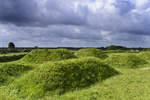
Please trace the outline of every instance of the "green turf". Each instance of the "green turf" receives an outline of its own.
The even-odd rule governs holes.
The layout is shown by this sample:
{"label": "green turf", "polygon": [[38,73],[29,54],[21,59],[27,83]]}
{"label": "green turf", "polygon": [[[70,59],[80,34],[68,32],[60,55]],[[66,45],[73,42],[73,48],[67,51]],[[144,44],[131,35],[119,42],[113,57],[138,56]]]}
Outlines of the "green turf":
{"label": "green turf", "polygon": [[93,48],[88,48],[84,49],[81,49],[79,50],[74,54],[78,57],[97,57],[101,59],[104,59],[108,57],[105,52],[99,49]]}
{"label": "green turf", "polygon": [[72,92],[68,92],[60,96],[58,95],[53,96],[49,95],[46,96],[42,98],[36,99],[38,98],[26,99],[22,99],[18,98],[13,95],[11,97],[6,94],[5,93],[3,88],[1,91],[0,96],[0,100],[149,100],[150,98],[150,76],[150,69],[145,70],[143,69],[120,69],[119,67],[118,71],[122,73],[122,74],[112,77],[111,77],[107,79],[103,82],[98,82],[95,84],[91,86],[84,89],[78,90],[76,90]]}
{"label": "green turf", "polygon": [[111,66],[115,67],[130,68],[139,68],[144,67],[149,63],[144,59],[143,59],[135,54],[127,53],[122,53],[118,54],[112,54],[104,61]]}
{"label": "green turf", "polygon": [[[0,100],[150,100],[150,69],[149,52],[133,53],[127,53],[107,53],[109,57],[105,59],[105,63],[109,63],[110,67],[102,63],[104,61],[97,58],[90,58],[73,59],[61,61],[57,60],[52,60],[43,64],[34,62],[29,65],[30,62],[28,61],[22,64],[18,61],[19,62],[6,63],[2,66],[0,63],[0,69],[1,73],[6,72],[7,73],[0,74],[0,76],[7,76],[3,85],[0,85]],[[95,81],[97,75],[93,73],[99,71],[95,68],[98,64],[105,65],[106,69],[101,72],[106,74],[106,72],[113,68],[113,70],[117,70],[120,74],[109,77],[105,76],[104,79],[102,78],[103,81]],[[32,66],[31,71],[23,69]],[[83,81],[84,85],[80,87],[82,81],[78,80],[82,79],[86,81]],[[7,67],[11,65],[17,66],[19,67]],[[92,80],[92,84],[90,84],[88,79]],[[76,76],[77,73],[77,77],[71,77],[72,74]],[[86,60],[86,64],[82,63]],[[80,68],[85,71],[82,72]],[[83,78],[79,78],[80,75]],[[96,76],[91,76],[94,74]],[[34,69],[32,69],[33,67],[34,65]],[[53,79],[53,81],[50,80]]]}
{"label": "green turf", "polygon": [[145,52],[140,52],[138,55],[139,57],[144,59],[148,61],[150,61],[150,51],[143,51]]}
{"label": "green turf", "polygon": [[0,64],[0,86],[3,85],[7,85],[17,78],[18,77],[24,72],[26,72],[32,69],[32,67],[28,65],[29,66],[25,65],[12,63],[2,63],[4,64]]}
{"label": "green turf", "polygon": [[90,87],[86,89],[74,91],[74,92],[67,93],[61,96],[54,96],[56,97],[48,96],[46,97],[39,100],[42,100],[78,100],[149,100],[150,98],[150,76],[150,70],[135,70],[127,69],[119,69],[117,70],[123,73],[117,76],[112,77],[106,80],[102,83],[97,83],[97,84]]}
{"label": "green turf", "polygon": [[75,58],[75,57],[72,51],[65,49],[39,49],[35,50],[32,51],[20,60],[23,62],[26,63],[36,63],[38,64],[43,63],[49,61],[58,61],[68,59]]}
{"label": "green turf", "polygon": [[61,94],[66,92],[70,90],[74,90],[80,88],[87,87],[96,82],[101,81],[108,78],[109,77],[118,74],[120,74],[112,68],[107,65],[103,64],[100,59],[92,57],[93,58],[86,58],[74,59],[56,62],[54,63],[45,63],[35,70],[34,70],[27,75],[18,80],[9,86],[10,90],[8,90],[15,94],[22,98],[27,97],[37,97],[44,96],[44,94]]}

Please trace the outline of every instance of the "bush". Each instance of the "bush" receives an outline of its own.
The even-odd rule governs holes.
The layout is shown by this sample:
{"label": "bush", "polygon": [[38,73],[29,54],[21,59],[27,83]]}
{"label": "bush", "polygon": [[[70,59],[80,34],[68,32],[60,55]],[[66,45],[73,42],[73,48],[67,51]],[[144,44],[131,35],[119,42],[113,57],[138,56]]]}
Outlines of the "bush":
{"label": "bush", "polygon": [[22,60],[23,62],[38,63],[43,63],[47,61],[56,61],[68,59],[73,58],[75,58],[74,54],[70,50],[64,49],[37,49],[30,52],[30,53],[25,56]]}
{"label": "bush", "polygon": [[9,89],[12,89],[9,91],[13,91],[11,93],[15,94],[23,98],[28,97],[40,97],[45,96],[43,95],[47,93],[50,94],[58,94],[66,92],[72,90],[89,86],[89,85],[93,84],[98,81],[101,81],[111,76],[118,74],[118,72],[112,68],[107,65],[103,64],[100,59],[91,57],[93,58],[70,59],[70,60],[61,61],[52,63],[48,62],[49,63],[44,63],[42,66],[35,70],[30,73],[24,77],[23,77],[12,84]]}
{"label": "bush", "polygon": [[109,56],[105,55],[107,54],[105,53],[101,50],[94,48],[88,48],[84,49],[81,49],[79,50],[74,54],[78,57],[97,57],[103,59],[107,58]]}
{"label": "bush", "polygon": [[136,68],[143,67],[145,63],[146,65],[147,63],[147,62],[139,57],[133,54],[124,54],[120,55],[112,55],[104,61],[106,62],[106,63],[112,66],[117,67],[132,68]]}
{"label": "bush", "polygon": [[12,63],[8,64],[7,63],[5,64],[0,64],[0,87],[2,85],[6,85],[12,82],[16,77],[20,75],[24,72],[29,70],[33,67],[23,65],[15,64],[10,64]]}

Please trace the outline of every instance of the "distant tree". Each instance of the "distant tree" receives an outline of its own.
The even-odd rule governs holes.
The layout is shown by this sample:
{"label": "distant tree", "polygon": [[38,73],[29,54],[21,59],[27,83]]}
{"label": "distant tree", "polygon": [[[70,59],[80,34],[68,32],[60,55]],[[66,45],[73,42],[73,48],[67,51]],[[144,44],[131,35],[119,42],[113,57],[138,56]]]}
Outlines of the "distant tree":
{"label": "distant tree", "polygon": [[40,47],[36,46],[33,48],[37,49]]}
{"label": "distant tree", "polygon": [[13,42],[9,42],[8,44],[8,48],[11,49],[15,49],[15,44]]}
{"label": "distant tree", "polygon": [[17,52],[17,48],[16,50],[15,45],[13,42],[9,42],[8,45],[8,52]]}

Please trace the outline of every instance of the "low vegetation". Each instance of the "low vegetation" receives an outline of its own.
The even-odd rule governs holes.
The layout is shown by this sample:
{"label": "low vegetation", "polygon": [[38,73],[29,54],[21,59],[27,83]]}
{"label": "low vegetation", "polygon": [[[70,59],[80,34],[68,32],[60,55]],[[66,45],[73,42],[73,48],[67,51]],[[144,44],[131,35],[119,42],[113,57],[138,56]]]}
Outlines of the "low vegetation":
{"label": "low vegetation", "polygon": [[68,59],[75,58],[75,57],[72,51],[65,49],[37,49],[30,52],[30,53],[21,59],[23,62],[28,63],[43,63],[49,61],[58,61]]}
{"label": "low vegetation", "polygon": [[87,48],[85,49],[81,49],[79,50],[74,54],[78,57],[97,57],[103,59],[107,58],[108,56],[107,57],[106,53],[99,49],[93,48]]}
{"label": "low vegetation", "polygon": [[141,52],[137,55],[140,57],[148,61],[150,60],[150,51],[143,51],[145,52]]}
{"label": "low vegetation", "polygon": [[0,86],[3,85],[8,85],[10,83],[24,72],[31,70],[33,68],[31,66],[27,66],[19,64],[7,63],[5,64],[0,64]]}
{"label": "low vegetation", "polygon": [[25,56],[27,54],[25,53],[12,53],[8,54],[0,54],[0,62],[8,62],[18,60]]}
{"label": "low vegetation", "polygon": [[[101,100],[99,99],[106,100],[150,100],[150,67],[149,69],[150,63],[150,52],[148,51],[122,50],[108,50],[104,51],[97,49],[87,48],[89,49],[81,49],[77,51],[73,51],[65,49],[36,49],[29,53],[20,60],[14,59],[18,61],[9,62],[13,60],[12,59],[7,62],[3,62],[0,59],[0,100]],[[6,59],[4,56],[6,55],[0,55],[1,58]],[[20,53],[14,54],[6,54],[9,55],[19,55]],[[7,58],[9,58],[10,60],[11,56]]]}
{"label": "low vegetation", "polygon": [[142,67],[146,64],[147,64],[149,63],[145,60],[141,58],[134,54],[125,53],[125,54],[112,55],[104,61],[111,66],[115,67],[119,67],[122,68],[120,67],[125,68],[138,68]]}
{"label": "low vegetation", "polygon": [[[143,71],[136,69],[119,69],[117,70],[123,74],[121,74],[110,78],[105,80],[103,83],[98,83],[88,88],[80,90],[77,90],[73,92],[69,92],[63,95],[59,96],[47,96],[38,100],[149,100],[150,98],[150,77],[149,79],[150,74],[150,70],[141,70]],[[32,99],[35,100],[37,99]]]}
{"label": "low vegetation", "polygon": [[80,59],[75,59],[62,61],[53,63],[49,63],[49,62],[42,65],[37,69],[33,71],[24,77],[18,80],[12,84],[11,83],[9,92],[10,91],[14,92],[15,90],[15,95],[19,95],[18,96],[23,98],[26,97],[36,97],[45,96],[43,95],[47,93],[50,94],[61,94],[67,91],[81,88],[86,87],[96,82],[101,81],[111,76],[118,74],[118,72],[112,68],[107,65],[103,64],[98,58],[82,58]]}

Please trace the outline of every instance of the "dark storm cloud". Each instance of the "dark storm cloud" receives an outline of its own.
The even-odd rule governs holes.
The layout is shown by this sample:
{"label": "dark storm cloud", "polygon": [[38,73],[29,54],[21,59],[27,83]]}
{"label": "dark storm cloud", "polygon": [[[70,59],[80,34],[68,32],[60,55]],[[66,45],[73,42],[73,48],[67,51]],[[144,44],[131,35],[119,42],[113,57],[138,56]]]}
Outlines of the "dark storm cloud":
{"label": "dark storm cloud", "polygon": [[0,20],[4,23],[12,23],[18,25],[22,25],[36,22],[38,20],[37,16],[38,18],[37,13],[37,5],[35,1],[31,0],[30,1],[30,2],[26,0],[0,0]]}
{"label": "dark storm cloud", "polygon": [[0,0],[0,18],[1,22],[7,23],[11,23],[22,26],[27,25],[37,25],[41,26],[43,25],[58,24],[75,25],[80,25],[84,23],[85,23],[87,11],[87,9],[83,7],[79,7],[80,10],[77,12],[76,13],[72,7],[73,3],[69,1],[69,3],[66,2],[61,0],[50,0],[46,1],[34,0],[27,1],[29,0]]}
{"label": "dark storm cloud", "polygon": [[[102,45],[108,45],[112,43],[117,44],[121,43],[125,45],[134,45],[138,43],[138,45],[142,45],[148,41],[150,33],[150,0],[91,0],[29,0],[0,0],[0,41],[4,41],[7,42],[11,40],[17,42],[19,46],[22,43],[30,45],[35,45],[36,42],[39,46],[45,45],[49,46],[50,44],[57,45],[68,45],[72,46],[83,45],[95,46],[99,45],[98,42]],[[147,37],[145,40],[145,35]],[[141,43],[138,41],[142,41]]]}
{"label": "dark storm cloud", "polygon": [[120,13],[121,14],[125,14],[129,12],[133,9],[135,8],[135,4],[132,4],[130,1],[126,0],[116,0],[118,1],[114,3],[114,7],[115,5],[116,9],[117,7]]}

